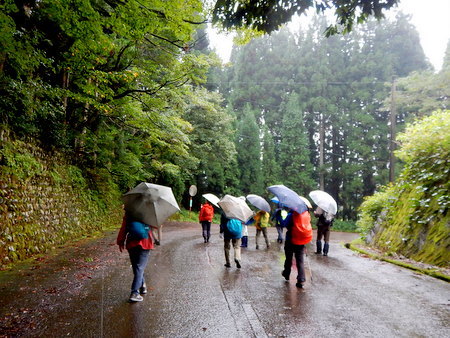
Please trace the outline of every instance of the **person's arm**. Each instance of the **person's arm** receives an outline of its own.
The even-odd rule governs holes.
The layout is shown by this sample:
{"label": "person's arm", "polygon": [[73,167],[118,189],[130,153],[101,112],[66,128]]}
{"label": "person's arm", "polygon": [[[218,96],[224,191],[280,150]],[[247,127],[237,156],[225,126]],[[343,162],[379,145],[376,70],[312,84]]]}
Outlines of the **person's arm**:
{"label": "person's arm", "polygon": [[123,217],[122,225],[119,231],[116,242],[119,247],[120,252],[121,252],[125,249],[126,231],[126,216]]}

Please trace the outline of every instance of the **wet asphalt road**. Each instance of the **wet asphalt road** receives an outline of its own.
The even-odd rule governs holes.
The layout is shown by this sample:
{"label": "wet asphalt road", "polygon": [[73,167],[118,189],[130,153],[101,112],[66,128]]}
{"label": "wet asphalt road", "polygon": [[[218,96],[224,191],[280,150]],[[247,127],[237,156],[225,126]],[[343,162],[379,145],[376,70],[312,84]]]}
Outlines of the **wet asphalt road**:
{"label": "wet asphalt road", "polygon": [[[13,307],[27,312],[17,316],[17,324],[23,323],[23,330],[11,331],[6,336],[107,337],[374,337],[450,337],[450,284],[390,264],[369,259],[344,248],[341,244],[356,238],[355,234],[332,233],[329,257],[313,255],[313,246],[308,247],[310,269],[306,263],[307,282],[304,289],[295,288],[295,269],[287,283],[281,275],[284,258],[283,248],[276,243],[276,230],[270,228],[271,249],[255,250],[254,226],[249,228],[249,247],[242,250],[242,269],[224,267],[223,240],[219,238],[217,225],[213,225],[211,242],[204,245],[199,224],[169,223],[164,228],[162,245],[153,250],[146,271],[146,280],[150,290],[142,303],[127,303],[132,276],[127,253],[118,253],[114,235],[105,238],[101,247],[107,253],[100,257],[102,265],[86,278],[82,276],[65,274],[62,268],[41,283],[47,283],[45,295],[37,295],[30,285],[40,283],[38,275],[28,274],[27,285],[6,287],[2,283],[2,319],[6,316],[11,326]],[[74,276],[83,281],[74,284]]]}

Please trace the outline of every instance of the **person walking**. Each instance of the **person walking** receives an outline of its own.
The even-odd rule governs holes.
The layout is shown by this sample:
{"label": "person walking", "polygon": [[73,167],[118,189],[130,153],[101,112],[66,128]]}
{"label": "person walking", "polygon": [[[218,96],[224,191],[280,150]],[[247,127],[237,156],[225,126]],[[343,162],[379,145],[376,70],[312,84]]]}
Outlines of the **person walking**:
{"label": "person walking", "polygon": [[220,223],[220,233],[224,240],[225,266],[225,267],[229,268],[231,267],[230,260],[230,253],[231,245],[233,246],[234,254],[234,260],[238,269],[242,268],[241,267],[241,248],[240,248],[242,233],[242,222],[238,220],[234,219],[230,219],[226,217],[224,213],[222,213]]}
{"label": "person walking", "polygon": [[246,223],[242,225],[242,234],[241,243],[241,247],[243,247],[247,248],[248,244],[248,227]]}
{"label": "person walking", "polygon": [[270,217],[269,213],[263,210],[259,210],[255,215],[254,217],[256,230],[256,248],[258,251],[259,247],[259,240],[261,233],[263,234],[266,244],[266,248],[269,249],[270,247],[267,231],[267,227],[269,226],[269,217]]}
{"label": "person walking", "polygon": [[271,219],[275,224],[276,229],[278,234],[277,242],[281,244],[282,242],[283,244],[283,227],[284,229],[283,222],[287,215],[287,211],[280,205],[279,206],[274,212],[271,217]]}
{"label": "person walking", "polygon": [[131,286],[131,293],[129,298],[129,302],[138,302],[143,301],[142,295],[147,293],[147,287],[145,281],[144,272],[149,258],[150,250],[154,249],[154,242],[152,234],[151,227],[134,219],[126,211],[119,231],[116,242],[121,253],[126,248],[129,254],[131,264],[133,273],[133,280]]}
{"label": "person walking", "polygon": [[309,211],[306,211],[300,214],[295,211],[291,210],[286,218],[284,222],[287,229],[284,249],[286,257],[282,274],[286,281],[289,281],[290,277],[293,257],[295,257],[298,273],[296,286],[299,288],[303,288],[303,283],[305,282],[304,257],[305,245],[312,241],[312,230]]}
{"label": "person walking", "polygon": [[202,234],[204,239],[204,243],[205,243],[209,242],[211,225],[214,215],[214,209],[212,205],[207,201],[205,201],[205,202],[201,207],[201,209],[199,215],[199,220],[202,226]]}
{"label": "person walking", "polygon": [[326,212],[319,207],[314,211],[315,218],[318,218],[317,223],[317,229],[316,250],[315,254],[322,254],[322,238],[324,239],[323,254],[324,256],[328,256],[329,249],[330,229],[333,224],[334,219],[334,215],[330,214],[331,213]]}

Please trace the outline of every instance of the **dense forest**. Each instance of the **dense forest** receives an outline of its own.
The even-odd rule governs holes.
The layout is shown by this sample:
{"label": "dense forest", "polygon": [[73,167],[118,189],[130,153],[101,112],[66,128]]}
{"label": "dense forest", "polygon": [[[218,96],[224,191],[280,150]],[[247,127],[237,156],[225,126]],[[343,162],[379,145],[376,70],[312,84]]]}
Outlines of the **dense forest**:
{"label": "dense forest", "polygon": [[[345,219],[356,219],[357,209],[364,197],[372,194],[378,186],[388,182],[392,131],[391,96],[396,83],[396,110],[395,123],[400,131],[405,121],[419,114],[426,114],[437,108],[446,108],[446,101],[440,100],[443,89],[430,87],[426,102],[417,97],[415,102],[407,98],[426,79],[431,83],[449,68],[448,56],[441,73],[433,73],[420,45],[418,34],[406,15],[399,14],[395,20],[368,21],[348,34],[324,37],[331,24],[318,15],[307,28],[297,31],[282,29],[233,48],[231,63],[223,65],[209,46],[205,25],[204,9],[200,1],[191,1],[188,5],[174,1],[164,2],[155,7],[138,1],[118,2],[79,1],[74,3],[44,1],[20,6],[9,0],[2,5],[2,51],[0,55],[1,93],[0,113],[2,126],[20,140],[36,140],[43,149],[60,153],[81,170],[91,190],[106,182],[123,193],[140,181],[148,181],[171,186],[180,201],[186,205],[187,186],[197,184],[200,193],[267,194],[264,188],[272,184],[282,183],[305,195],[312,189],[321,188],[335,196],[341,208],[339,215]],[[5,170],[18,160],[4,151],[2,161]]]}

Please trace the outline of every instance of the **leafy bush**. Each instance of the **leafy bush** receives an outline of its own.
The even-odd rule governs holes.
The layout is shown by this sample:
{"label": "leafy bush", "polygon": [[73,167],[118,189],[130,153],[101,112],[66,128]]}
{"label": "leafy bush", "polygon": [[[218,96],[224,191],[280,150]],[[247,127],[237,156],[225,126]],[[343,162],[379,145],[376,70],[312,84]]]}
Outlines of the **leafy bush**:
{"label": "leafy bush", "polygon": [[350,232],[357,232],[359,231],[357,227],[355,222],[351,221],[346,221],[338,219],[336,219],[334,220],[332,229],[335,231]]}

